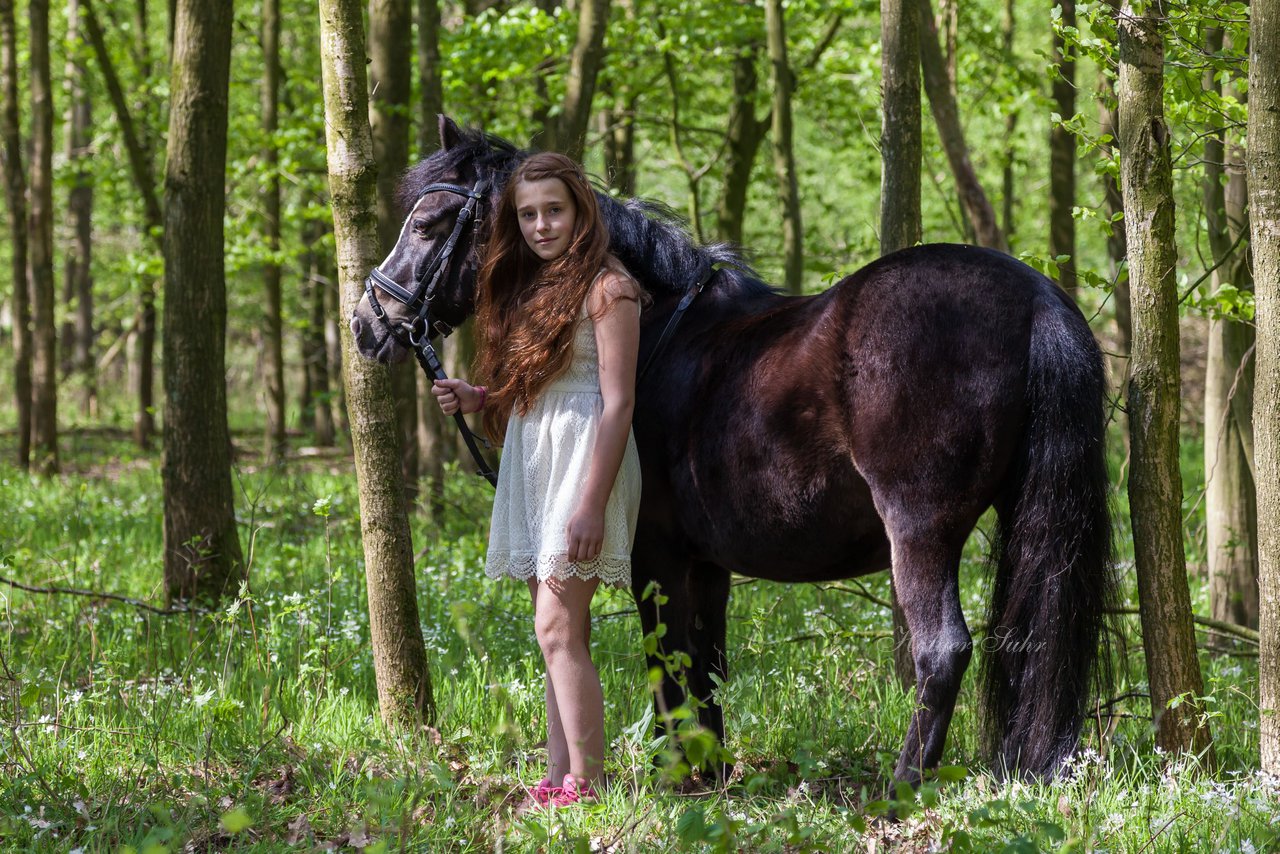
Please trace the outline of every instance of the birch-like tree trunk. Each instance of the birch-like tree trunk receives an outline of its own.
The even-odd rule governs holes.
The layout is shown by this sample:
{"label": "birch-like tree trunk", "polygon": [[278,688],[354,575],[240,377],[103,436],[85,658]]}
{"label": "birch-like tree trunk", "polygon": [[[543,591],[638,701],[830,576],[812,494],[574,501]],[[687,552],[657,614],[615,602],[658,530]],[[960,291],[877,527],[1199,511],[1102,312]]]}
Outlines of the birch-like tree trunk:
{"label": "birch-like tree trunk", "polygon": [[54,179],[52,161],[53,137],[53,102],[50,61],[49,0],[30,0],[28,8],[30,27],[30,80],[32,115],[32,150],[28,223],[28,260],[32,315],[33,357],[32,368],[32,462],[36,471],[48,475],[58,472],[56,320],[52,224],[54,215],[52,193]]}
{"label": "birch-like tree trunk", "polygon": [[[1253,370],[1252,355],[1242,361],[1241,345],[1252,346],[1253,328],[1248,324],[1226,318],[1210,320],[1205,386],[1205,467],[1206,555],[1212,618],[1251,627],[1257,627],[1256,507],[1253,481],[1241,428],[1251,434]],[[1244,243],[1237,241],[1248,227],[1245,217],[1245,177],[1240,144],[1228,143],[1226,131],[1220,129],[1205,138],[1203,193],[1207,234],[1215,267],[1211,280],[1215,290],[1227,282],[1246,292],[1252,288]],[[1207,33],[1206,48],[1211,54],[1223,50],[1223,30],[1215,28]],[[1207,70],[1203,76],[1204,90],[1220,95],[1222,85],[1216,74]],[[1238,395],[1249,398],[1245,407],[1233,407],[1233,398]],[[1244,409],[1244,423],[1237,417]]]}
{"label": "birch-like tree trunk", "polygon": [[164,376],[163,462],[165,586],[168,599],[215,600],[234,593],[246,575],[234,512],[225,374],[226,295],[224,225],[230,58],[233,19],[232,0],[179,0],[175,19],[165,183],[163,372]]}
{"label": "birch-like tree trunk", "polygon": [[265,375],[266,431],[265,441],[268,461],[279,462],[285,458],[286,440],[281,276],[282,272],[278,255],[281,236],[281,190],[279,172],[279,153],[276,140],[281,73],[280,44],[281,21],[280,0],[263,0],[261,11],[263,70],[261,98],[262,124],[265,142],[262,152],[265,185],[262,189],[265,242],[271,256],[263,267],[264,304],[263,331],[264,344],[263,369]]}
{"label": "birch-like tree trunk", "polygon": [[1280,0],[1256,0],[1251,4],[1248,125],[1247,134],[1249,205],[1256,291],[1256,322],[1257,338],[1254,411],[1260,598],[1259,691],[1261,766],[1268,774],[1280,774]]}
{"label": "birch-like tree trunk", "polygon": [[1182,482],[1178,464],[1179,364],[1174,203],[1172,191],[1170,140],[1163,112],[1163,35],[1156,9],[1147,6],[1141,14],[1126,0],[1119,15],[1119,101],[1121,178],[1128,243],[1134,334],[1128,401],[1132,455],[1129,491],[1142,629],[1157,742],[1164,750],[1204,753],[1211,765],[1212,743],[1202,701],[1203,683],[1196,654],[1182,537]]}
{"label": "birch-like tree trunk", "polygon": [[1007,242],[997,222],[994,210],[976,175],[964,137],[956,102],[951,92],[950,83],[933,13],[931,0],[919,0],[920,56],[925,88],[938,132],[955,180],[960,201],[980,245],[1008,252]]}
{"label": "birch-like tree trunk", "polygon": [[6,202],[11,248],[11,279],[13,283],[13,315],[14,381],[17,424],[17,463],[23,470],[30,466],[32,383],[32,339],[30,319],[30,293],[28,284],[26,179],[23,165],[16,52],[16,24],[13,0],[0,0],[0,72],[3,103],[0,115],[0,134],[3,138],[3,164]]}
{"label": "birch-like tree trunk", "polygon": [[[1058,262],[1058,282],[1066,290],[1073,293],[1077,286],[1075,221],[1073,215],[1076,193],[1075,167],[1076,153],[1075,135],[1062,124],[1071,120],[1076,111],[1075,50],[1067,45],[1060,29],[1055,28],[1052,41],[1052,57],[1054,64],[1052,96],[1060,121],[1051,124],[1049,139],[1050,169],[1049,224],[1049,257],[1055,259],[1066,255],[1066,260]],[[1076,25],[1075,0],[1050,0],[1051,4],[1061,7],[1061,27],[1074,29]]]}
{"label": "birch-like tree trunk", "polygon": [[[373,656],[381,713],[388,725],[414,726],[435,715],[432,689],[420,627],[413,571],[413,556],[400,463],[399,437],[386,367],[364,359],[357,353],[348,324],[341,323],[343,370],[357,474]],[[361,0],[319,0],[330,194],[332,199],[342,318],[349,317],[363,292],[363,282],[369,270],[379,262],[376,202],[376,169],[369,115]]]}
{"label": "birch-like tree trunk", "polygon": [[784,11],[781,0],[765,0],[766,36],[771,72],[772,102],[771,140],[778,197],[783,219],[784,287],[790,293],[799,295],[803,288],[803,229],[793,142],[792,95],[795,87],[794,76],[788,57]]}

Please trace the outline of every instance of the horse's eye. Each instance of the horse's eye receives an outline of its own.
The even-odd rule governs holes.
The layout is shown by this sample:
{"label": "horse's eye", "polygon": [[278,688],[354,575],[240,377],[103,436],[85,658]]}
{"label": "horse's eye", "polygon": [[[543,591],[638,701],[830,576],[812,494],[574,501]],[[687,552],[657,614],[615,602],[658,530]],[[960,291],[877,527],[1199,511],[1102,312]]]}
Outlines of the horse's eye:
{"label": "horse's eye", "polygon": [[415,219],[413,223],[413,231],[419,236],[426,236],[428,229],[428,222],[423,219]]}

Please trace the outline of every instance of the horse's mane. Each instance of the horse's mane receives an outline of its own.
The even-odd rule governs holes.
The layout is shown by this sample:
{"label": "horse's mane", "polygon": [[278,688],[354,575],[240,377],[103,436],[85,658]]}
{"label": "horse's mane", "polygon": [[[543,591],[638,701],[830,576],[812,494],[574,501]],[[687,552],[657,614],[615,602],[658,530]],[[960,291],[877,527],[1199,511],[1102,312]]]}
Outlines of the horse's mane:
{"label": "horse's mane", "polygon": [[[610,231],[611,250],[646,290],[654,294],[683,293],[698,281],[710,264],[722,264],[713,284],[741,296],[755,296],[775,292],[753,270],[738,247],[725,243],[698,245],[689,235],[683,220],[669,208],[654,201],[634,199],[623,202],[597,191],[602,213]],[[531,152],[518,148],[506,140],[480,130],[458,128],[458,140],[448,149],[440,150],[406,170],[400,181],[397,197],[401,210],[407,213],[428,184],[469,174],[488,173],[499,190],[518,166]]]}

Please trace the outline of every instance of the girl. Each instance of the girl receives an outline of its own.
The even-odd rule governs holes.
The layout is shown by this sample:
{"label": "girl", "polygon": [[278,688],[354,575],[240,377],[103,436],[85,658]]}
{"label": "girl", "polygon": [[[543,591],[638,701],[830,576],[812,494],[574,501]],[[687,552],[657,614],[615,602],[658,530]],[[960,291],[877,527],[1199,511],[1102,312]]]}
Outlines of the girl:
{"label": "girl", "polygon": [[631,430],[642,290],[608,250],[608,235],[595,194],[579,166],[563,155],[542,152],[525,159],[506,186],[496,210],[477,285],[478,373],[491,384],[486,388],[455,379],[437,382],[432,390],[445,414],[482,412],[486,433],[505,441],[493,511],[486,574],[527,580],[535,610],[535,631],[546,665],[548,775],[529,792],[535,804],[560,806],[592,798],[603,760],[603,703],[599,677],[589,654],[590,603],[598,584],[630,585],[630,559],[640,494],[640,467]]}

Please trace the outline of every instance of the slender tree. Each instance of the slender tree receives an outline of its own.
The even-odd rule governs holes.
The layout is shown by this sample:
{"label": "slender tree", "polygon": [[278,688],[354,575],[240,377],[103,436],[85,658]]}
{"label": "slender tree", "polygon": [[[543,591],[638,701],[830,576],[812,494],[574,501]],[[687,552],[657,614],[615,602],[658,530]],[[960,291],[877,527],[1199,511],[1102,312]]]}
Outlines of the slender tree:
{"label": "slender tree", "polygon": [[765,9],[767,41],[771,72],[770,79],[773,95],[771,133],[774,167],[783,219],[784,286],[791,294],[801,294],[803,286],[803,229],[794,151],[791,98],[794,87],[794,75],[788,60],[785,19],[782,0],[765,0]]}
{"label": "slender tree", "polygon": [[[432,689],[420,627],[413,571],[413,553],[405,505],[397,428],[390,406],[390,386],[387,368],[359,357],[346,323],[341,324],[344,381],[347,389],[358,484],[374,665],[382,716],[390,724],[412,726],[434,715]],[[376,204],[376,173],[366,87],[362,10],[359,0],[319,0],[329,179],[334,217],[342,317],[348,318],[363,292],[363,281],[369,269],[379,262]]]}
{"label": "slender tree", "polygon": [[52,194],[54,180],[52,162],[53,136],[53,106],[50,61],[49,0],[29,0],[32,125],[32,151],[30,189],[28,264],[32,311],[33,358],[32,409],[32,450],[35,469],[45,475],[58,472],[56,320],[52,224],[54,216]]}
{"label": "slender tree", "polygon": [[17,464],[24,469],[29,467],[31,446],[32,364],[31,352],[33,344],[30,321],[30,303],[27,268],[27,225],[26,180],[23,165],[19,113],[18,76],[16,58],[16,26],[13,0],[0,0],[0,86],[3,90],[0,117],[0,133],[3,137],[3,166],[11,248],[13,295],[14,382],[17,423]]}
{"label": "slender tree", "polygon": [[1249,205],[1255,280],[1257,342],[1254,411],[1260,598],[1259,694],[1261,761],[1263,771],[1280,775],[1280,0],[1256,0],[1251,5],[1249,75],[1249,108],[1247,132]]}
{"label": "slender tree", "polygon": [[1202,701],[1203,683],[1196,654],[1182,540],[1181,504],[1182,492],[1178,456],[1179,370],[1176,269],[1170,141],[1163,110],[1163,30],[1154,5],[1139,12],[1126,0],[1119,15],[1120,78],[1119,95],[1121,178],[1128,243],[1134,334],[1128,401],[1132,455],[1129,491],[1141,617],[1153,715],[1157,729],[1157,743],[1166,750],[1212,754],[1212,744]]}
{"label": "slender tree", "polygon": [[[1205,468],[1206,554],[1212,616],[1216,619],[1252,627],[1257,627],[1256,516],[1254,485],[1242,435],[1241,413],[1231,403],[1236,395],[1249,398],[1244,409],[1252,409],[1253,366],[1251,354],[1253,326],[1226,318],[1210,320],[1205,386]],[[1215,267],[1211,276],[1214,288],[1229,282],[1243,292],[1253,289],[1242,236],[1248,227],[1245,217],[1245,177],[1240,144],[1227,144],[1227,131],[1218,128],[1205,138],[1203,197],[1207,232]],[[1212,54],[1224,48],[1223,30],[1214,27],[1207,33],[1206,48]],[[1205,91],[1221,95],[1222,82],[1211,69],[1202,75]],[[1245,412],[1244,427],[1251,436],[1251,412]]]}
{"label": "slender tree", "polygon": [[[370,99],[370,114],[375,158],[378,170],[377,189],[378,234],[381,254],[389,252],[398,239],[402,218],[396,202],[396,189],[401,174],[407,164],[410,132],[410,110],[412,23],[410,0],[370,0],[368,14],[369,27],[368,40]],[[391,368],[395,407],[401,438],[402,465],[408,500],[416,498],[419,474],[417,381],[418,365],[410,360]]]}
{"label": "slender tree", "polygon": [[[85,29],[116,116],[126,151],[130,175],[143,203],[143,218],[149,237],[161,252],[164,223],[161,198],[155,176],[153,149],[154,144],[144,122],[137,122],[125,96],[125,92],[108,49],[93,0],[81,0]],[[139,302],[136,324],[136,348],[134,440],[140,447],[148,447],[154,432],[154,355],[156,332],[155,283],[145,272],[139,280]],[[139,4],[137,18],[139,29],[138,39],[144,44],[146,40],[145,4]],[[174,0],[170,0],[170,44],[173,40]],[[144,52],[142,72],[149,73],[149,55]]]}
{"label": "slender tree", "polygon": [[1061,9],[1061,16],[1054,28],[1051,54],[1054,66],[1052,96],[1059,120],[1051,124],[1049,139],[1050,169],[1049,226],[1049,254],[1051,258],[1066,258],[1058,263],[1058,282],[1066,291],[1074,292],[1077,285],[1076,262],[1076,234],[1073,213],[1076,196],[1075,162],[1076,158],[1076,143],[1074,135],[1065,124],[1073,118],[1076,112],[1075,51],[1065,40],[1064,29],[1075,29],[1077,24],[1075,0],[1049,0]]}
{"label": "slender tree", "polygon": [[742,243],[745,210],[751,175],[758,150],[772,123],[772,112],[767,113],[763,118],[756,117],[756,101],[759,87],[756,63],[762,47],[759,43],[751,42],[739,48],[732,65],[732,95],[728,117],[728,131],[726,140],[723,188],[717,207],[717,228],[720,239],[735,244]]}
{"label": "slender tree", "polygon": [[987,196],[976,175],[964,137],[956,101],[951,92],[950,81],[941,47],[930,0],[918,0],[920,8],[920,57],[925,88],[938,132],[955,180],[961,204],[981,245],[1007,251],[1008,246]]}
{"label": "slender tree", "polygon": [[[1123,268],[1127,258],[1127,239],[1124,223],[1116,221],[1117,214],[1123,219],[1123,201],[1117,176],[1108,169],[1102,175],[1105,208],[1110,224],[1107,246],[1111,279],[1114,284],[1113,296],[1116,325],[1119,334],[1120,354],[1127,357],[1131,350],[1132,342],[1131,305],[1127,272]],[[1105,76],[1100,84],[1099,99],[1099,137],[1110,140],[1102,143],[1100,149],[1103,155],[1110,158],[1118,132],[1115,120],[1115,80]]]}
{"label": "slender tree", "polygon": [[[1002,194],[1001,227],[1007,241],[1012,241],[1015,230],[1014,216],[1016,195],[1015,184],[1015,152],[1016,130],[1019,117],[1019,109],[1014,105],[1008,105],[1005,112],[1005,132],[1002,171]],[[1004,0],[1001,31],[1002,56],[1006,70],[1015,71],[1017,62],[1014,50],[1016,23],[1014,0]]]}
{"label": "slender tree", "polygon": [[579,18],[577,35],[571,55],[564,98],[559,116],[555,119],[554,146],[576,160],[582,159],[597,78],[604,61],[604,40],[610,12],[610,0],[582,0],[578,6]]}
{"label": "slender tree", "polygon": [[[916,245],[922,237],[921,200],[922,124],[921,120],[919,6],[916,0],[881,0],[881,52],[883,116],[881,134],[880,250],[882,255]],[[895,670],[901,684],[909,688],[915,684],[915,668],[907,622],[894,592],[892,596]]]}
{"label": "slender tree", "polygon": [[163,362],[165,399],[163,429],[164,455],[162,467],[164,499],[165,585],[168,598],[213,600],[234,593],[245,572],[234,512],[225,376],[226,310],[224,228],[229,76],[233,13],[231,0],[178,0],[175,20],[165,181]]}
{"label": "slender tree", "polygon": [[264,218],[264,238],[269,256],[263,267],[264,302],[263,307],[264,350],[262,364],[265,377],[266,415],[266,446],[268,459],[276,463],[284,457],[286,441],[282,306],[280,250],[281,228],[281,192],[279,170],[279,153],[276,141],[281,74],[280,45],[281,20],[279,0],[263,0],[261,11],[261,36],[263,55],[261,107],[264,142],[261,154],[265,179],[261,194]]}
{"label": "slender tree", "polygon": [[96,399],[95,372],[93,362],[93,281],[91,271],[92,249],[93,175],[90,167],[92,112],[85,72],[78,0],[67,0],[68,50],[66,77],[69,94],[65,138],[67,159],[71,174],[68,207],[73,236],[70,250],[65,255],[64,304],[75,309],[65,314],[61,340],[63,372],[66,376],[74,371],[80,378],[82,409],[87,416],[94,410]]}

